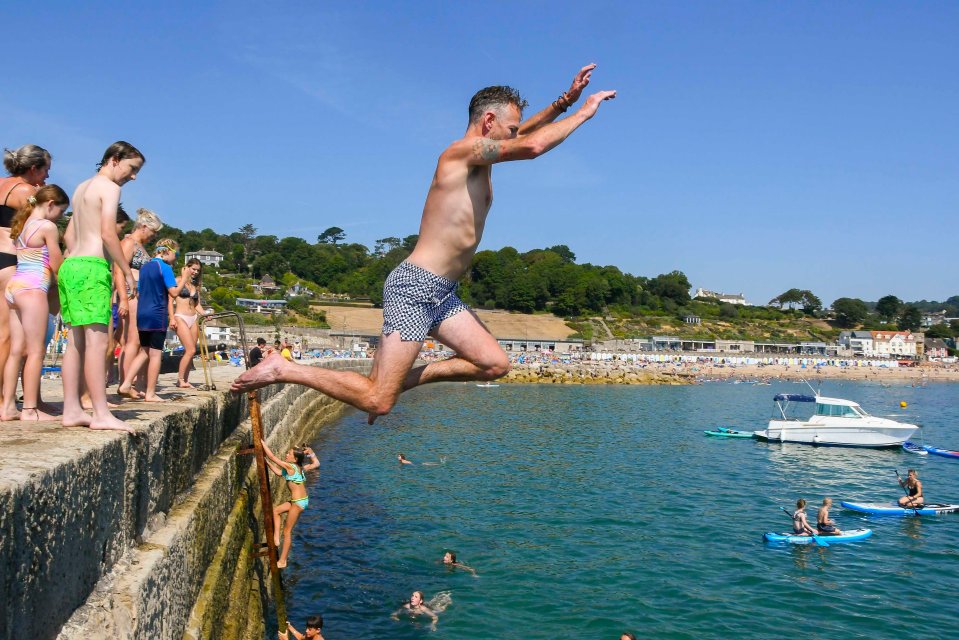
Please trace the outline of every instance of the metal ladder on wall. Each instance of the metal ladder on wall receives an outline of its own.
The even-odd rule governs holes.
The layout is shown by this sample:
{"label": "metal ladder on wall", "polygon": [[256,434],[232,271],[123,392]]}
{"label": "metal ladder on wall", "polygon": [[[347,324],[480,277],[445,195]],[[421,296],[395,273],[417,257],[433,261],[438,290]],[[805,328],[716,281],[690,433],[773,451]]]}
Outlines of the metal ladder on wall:
{"label": "metal ladder on wall", "polygon": [[[263,430],[260,404],[258,390],[247,391],[252,431],[252,446],[238,449],[236,455],[254,454],[259,481],[260,497],[263,513],[263,525],[266,542],[255,542],[252,554],[256,557],[267,557],[271,576],[271,582],[278,629],[285,633],[287,629],[287,619],[281,570],[277,567],[278,551],[273,537],[274,521],[272,495],[262,446]],[[231,318],[237,321],[244,366],[249,369],[247,342],[244,323],[237,312],[219,312],[201,317],[199,334],[201,358],[207,390],[216,390],[208,364],[209,355],[204,328],[204,322],[220,318]]]}

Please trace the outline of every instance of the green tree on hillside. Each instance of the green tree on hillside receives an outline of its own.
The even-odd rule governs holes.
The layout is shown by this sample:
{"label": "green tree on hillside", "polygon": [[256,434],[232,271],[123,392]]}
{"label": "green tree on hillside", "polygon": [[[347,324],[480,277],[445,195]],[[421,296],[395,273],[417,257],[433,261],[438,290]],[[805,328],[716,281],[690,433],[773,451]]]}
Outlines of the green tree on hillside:
{"label": "green tree on hillside", "polygon": [[657,296],[662,299],[667,299],[672,301],[678,305],[684,305],[691,300],[689,290],[691,286],[687,278],[682,271],[673,271],[668,274],[661,274],[649,280],[647,288],[652,294]]}
{"label": "green tree on hillside", "polygon": [[903,302],[899,298],[894,295],[888,295],[879,299],[876,304],[876,311],[879,316],[886,320],[892,320],[898,316],[902,308]]}
{"label": "green tree on hillside", "polygon": [[900,330],[917,331],[921,328],[922,322],[922,314],[919,308],[911,304],[904,307],[898,319],[898,326]]}
{"label": "green tree on hillside", "polygon": [[851,328],[861,323],[868,316],[868,307],[862,300],[853,298],[843,297],[833,302],[832,309],[835,315],[836,323],[843,328]]}
{"label": "green tree on hillside", "polygon": [[317,241],[321,244],[329,244],[336,245],[346,237],[345,231],[341,228],[333,226],[327,229],[318,236]]}

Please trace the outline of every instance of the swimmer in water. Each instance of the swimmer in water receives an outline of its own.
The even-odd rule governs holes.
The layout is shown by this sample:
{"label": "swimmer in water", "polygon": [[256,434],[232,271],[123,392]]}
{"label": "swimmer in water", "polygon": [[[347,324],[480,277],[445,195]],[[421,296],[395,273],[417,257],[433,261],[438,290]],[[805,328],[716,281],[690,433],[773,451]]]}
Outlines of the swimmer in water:
{"label": "swimmer in water", "polygon": [[451,569],[459,568],[471,572],[474,577],[477,577],[476,571],[471,567],[463,563],[457,561],[455,552],[447,551],[444,555],[442,560],[444,565]]}
{"label": "swimmer in water", "polygon": [[420,615],[424,615],[431,618],[430,629],[435,631],[438,620],[438,616],[424,603],[423,594],[419,591],[414,591],[409,600],[404,605],[390,616],[398,621],[400,613],[406,613],[413,617]]}
{"label": "swimmer in water", "polygon": [[323,618],[319,615],[307,617],[306,624],[305,633],[301,633],[295,629],[291,623],[287,620],[287,632],[278,632],[278,636],[279,640],[288,640],[291,633],[295,640],[302,640],[306,639],[313,640],[324,640],[322,634]]}
{"label": "swimmer in water", "polygon": [[398,454],[397,458],[400,463],[406,465],[414,465],[414,463],[406,458],[404,454],[400,453],[402,454]]}

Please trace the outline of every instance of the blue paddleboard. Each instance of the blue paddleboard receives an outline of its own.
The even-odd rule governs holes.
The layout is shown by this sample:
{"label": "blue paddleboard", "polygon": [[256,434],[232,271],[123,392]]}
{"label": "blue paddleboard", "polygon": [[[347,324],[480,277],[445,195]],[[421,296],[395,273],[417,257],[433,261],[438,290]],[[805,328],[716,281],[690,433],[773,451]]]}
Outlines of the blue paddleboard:
{"label": "blue paddleboard", "polygon": [[914,515],[918,512],[919,515],[935,515],[959,512],[959,504],[929,503],[915,509],[902,507],[895,503],[858,503],[843,501],[840,503],[843,508],[862,513],[877,515],[895,515],[899,516],[908,515]]}
{"label": "blue paddleboard", "polygon": [[790,533],[765,533],[763,537],[765,541],[776,543],[805,544],[816,544],[817,539],[830,545],[863,540],[871,536],[873,533],[871,529],[856,529],[844,531],[841,535],[822,535],[818,536],[798,535]]}

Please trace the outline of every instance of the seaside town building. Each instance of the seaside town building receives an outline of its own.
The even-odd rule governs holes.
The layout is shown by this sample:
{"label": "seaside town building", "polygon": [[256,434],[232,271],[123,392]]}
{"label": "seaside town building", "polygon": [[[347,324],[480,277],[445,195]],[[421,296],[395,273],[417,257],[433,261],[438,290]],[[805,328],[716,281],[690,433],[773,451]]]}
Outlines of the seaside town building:
{"label": "seaside town building", "polygon": [[867,357],[898,357],[915,358],[922,355],[922,349],[917,347],[922,344],[923,334],[913,334],[909,332],[893,331],[872,331],[873,344],[870,352],[863,353]]}
{"label": "seaside town building", "polygon": [[842,348],[848,351],[850,355],[857,356],[863,356],[867,354],[872,354],[874,350],[873,343],[873,336],[871,331],[842,331],[838,337],[837,342]]}
{"label": "seaside town building", "polygon": [[732,294],[716,292],[702,288],[697,288],[693,298],[713,298],[717,299],[721,302],[737,305],[748,305],[747,301],[742,293],[736,294]]}
{"label": "seaside town building", "polygon": [[948,346],[944,340],[937,338],[924,338],[924,350],[925,354],[928,359],[938,359],[948,357]]}
{"label": "seaside town building", "polygon": [[272,300],[258,299],[236,298],[236,305],[248,311],[259,313],[269,314],[281,312],[285,310],[287,304],[287,300]]}
{"label": "seaside town building", "polygon": [[252,288],[258,293],[265,295],[271,295],[276,293],[280,288],[272,277],[268,274],[264,274],[260,281],[252,285]]}
{"label": "seaside town building", "polygon": [[201,249],[203,250],[188,252],[185,255],[185,260],[188,261],[194,258],[200,261],[201,264],[209,266],[219,267],[225,255],[212,250]]}

